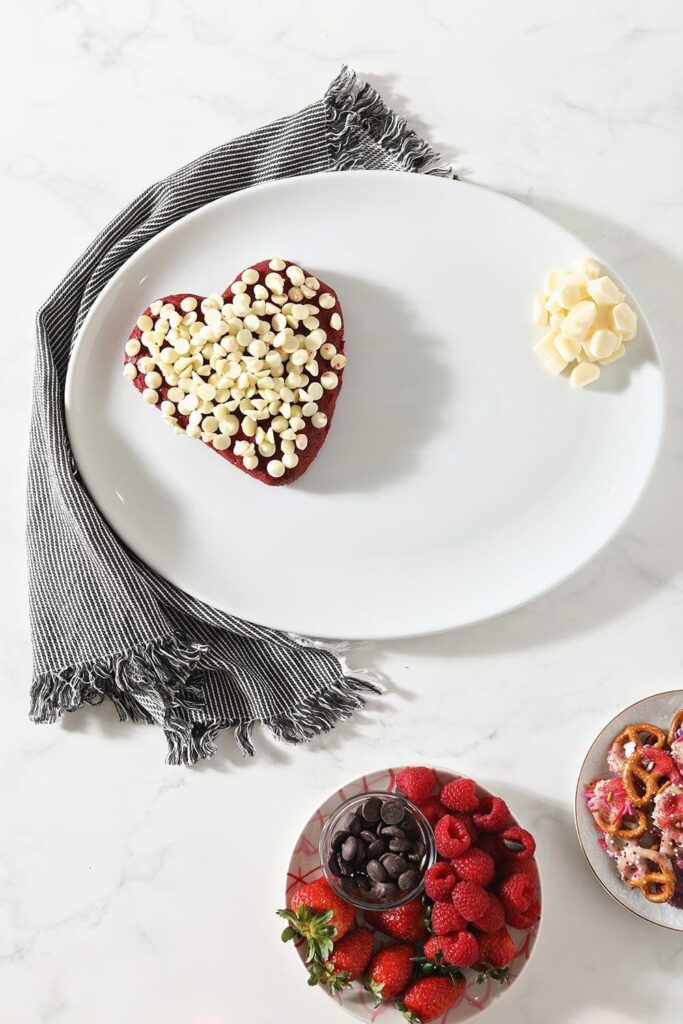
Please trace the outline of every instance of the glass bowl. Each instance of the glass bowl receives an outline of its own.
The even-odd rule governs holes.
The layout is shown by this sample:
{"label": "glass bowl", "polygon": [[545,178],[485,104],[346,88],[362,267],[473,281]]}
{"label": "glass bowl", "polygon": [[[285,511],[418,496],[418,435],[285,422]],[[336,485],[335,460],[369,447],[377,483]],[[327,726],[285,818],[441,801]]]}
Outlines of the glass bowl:
{"label": "glass bowl", "polygon": [[[368,910],[383,910],[396,908],[413,899],[423,891],[425,871],[436,861],[436,851],[432,827],[427,819],[418,807],[400,793],[372,790],[349,798],[341,803],[331,814],[323,826],[319,843],[319,854],[324,875],[331,888],[347,902],[361,909]],[[415,866],[420,873],[420,881],[413,889],[392,900],[372,900],[358,892],[349,892],[341,885],[341,881],[331,870],[328,864],[332,851],[332,840],[337,831],[342,831],[341,822],[346,815],[359,809],[372,797],[378,797],[384,801],[389,800],[402,804],[413,816],[426,850],[421,860]]]}

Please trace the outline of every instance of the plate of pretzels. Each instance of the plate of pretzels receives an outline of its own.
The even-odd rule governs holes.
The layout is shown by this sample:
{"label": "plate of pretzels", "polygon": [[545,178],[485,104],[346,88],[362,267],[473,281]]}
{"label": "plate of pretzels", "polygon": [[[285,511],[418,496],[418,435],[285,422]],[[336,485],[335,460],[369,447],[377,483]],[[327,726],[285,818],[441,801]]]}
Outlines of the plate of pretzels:
{"label": "plate of pretzels", "polygon": [[644,919],[683,932],[683,691],[670,691],[645,698],[622,711],[599,734],[586,756],[578,779],[575,802],[576,822],[579,840],[590,866],[603,886],[618,902]]}

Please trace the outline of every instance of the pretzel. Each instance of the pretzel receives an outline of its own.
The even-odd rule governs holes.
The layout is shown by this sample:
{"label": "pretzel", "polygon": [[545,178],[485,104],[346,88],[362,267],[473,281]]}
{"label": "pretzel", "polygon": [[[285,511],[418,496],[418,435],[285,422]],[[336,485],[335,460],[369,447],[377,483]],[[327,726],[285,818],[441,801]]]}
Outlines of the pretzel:
{"label": "pretzel", "polygon": [[621,815],[611,822],[605,820],[597,810],[591,812],[597,827],[606,834],[616,838],[635,839],[643,835],[648,830],[648,817],[642,809],[636,809],[630,814]]}
{"label": "pretzel", "polygon": [[631,888],[639,888],[647,900],[654,903],[668,902],[675,893],[675,877],[670,859],[657,850],[650,850],[640,847],[627,850],[620,860],[620,872],[625,883]]}
{"label": "pretzel", "polygon": [[622,776],[625,790],[633,806],[638,808],[647,806],[661,790],[670,784],[669,780],[662,782],[667,776],[669,769],[664,770],[655,763],[648,769],[642,765],[643,748],[636,750],[626,763]]}
{"label": "pretzel", "polygon": [[615,763],[610,765],[615,772],[622,771],[628,761],[622,749],[626,743],[634,743],[637,749],[645,745],[659,748],[663,748],[666,738],[666,733],[658,727],[647,723],[627,725],[613,740],[608,757]]}
{"label": "pretzel", "polygon": [[670,725],[667,741],[670,747],[676,739],[676,734],[683,725],[683,706],[675,712]]}

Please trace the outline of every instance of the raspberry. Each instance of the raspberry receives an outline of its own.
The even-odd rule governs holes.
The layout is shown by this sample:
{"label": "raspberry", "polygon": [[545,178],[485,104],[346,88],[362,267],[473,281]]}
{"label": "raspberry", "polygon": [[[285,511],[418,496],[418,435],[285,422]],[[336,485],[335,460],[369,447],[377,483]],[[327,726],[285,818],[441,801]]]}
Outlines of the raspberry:
{"label": "raspberry", "polygon": [[505,914],[507,923],[513,927],[522,930],[530,929],[540,917],[541,907],[539,899],[534,897],[526,911],[521,911],[517,910],[512,906],[505,905]]}
{"label": "raspberry", "polygon": [[436,774],[432,768],[422,767],[407,767],[396,775],[396,783],[399,790],[414,803],[418,804],[428,799],[432,792],[436,782]]}
{"label": "raspberry", "polygon": [[492,883],[494,875],[494,862],[490,855],[483,850],[476,847],[470,847],[467,851],[452,860],[452,864],[460,880],[470,880],[476,882],[485,888]]}
{"label": "raspberry", "polygon": [[538,881],[538,870],[535,861],[530,858],[518,860],[506,855],[500,870],[500,875],[503,880],[515,874],[522,874],[528,877],[534,884],[535,888]]}
{"label": "raspberry", "polygon": [[462,814],[446,814],[437,823],[434,830],[435,843],[438,853],[448,859],[458,856],[470,847],[473,837],[471,824]]}
{"label": "raspberry", "polygon": [[442,804],[437,796],[432,796],[418,805],[420,809],[433,827],[441,817],[448,813],[447,808]]}
{"label": "raspberry", "polygon": [[465,880],[457,883],[453,890],[452,899],[455,907],[467,921],[473,922],[482,917],[489,905],[489,895],[482,886],[473,881]]}
{"label": "raspberry", "polygon": [[535,886],[533,882],[527,875],[520,873],[514,873],[502,882],[499,889],[499,896],[506,910],[510,907],[519,912],[526,912],[530,906],[535,896]]}
{"label": "raspberry", "polygon": [[506,919],[503,905],[499,899],[492,894],[489,894],[489,906],[483,915],[474,922],[475,927],[480,931],[486,933],[492,933],[497,931],[503,927]]}
{"label": "raspberry", "polygon": [[465,778],[456,778],[444,785],[440,792],[440,800],[448,809],[463,812],[470,812],[478,808],[479,800],[476,794],[476,785],[473,780]]}
{"label": "raspberry", "polygon": [[477,838],[477,847],[485,851],[492,859],[496,868],[503,865],[506,857],[507,851],[499,835],[485,832],[479,834]]}
{"label": "raspberry", "polygon": [[457,879],[455,871],[451,863],[447,861],[438,861],[426,870],[424,878],[424,891],[429,898],[435,901],[445,900],[450,896]]}
{"label": "raspberry", "polygon": [[479,960],[480,956],[479,944],[474,935],[467,931],[461,931],[455,936],[444,939],[441,948],[443,959],[448,963],[458,967],[467,967]]}
{"label": "raspberry", "polygon": [[473,815],[474,822],[478,828],[485,832],[501,832],[507,825],[510,817],[509,810],[505,801],[498,797],[492,796],[483,796],[479,802],[479,808]]}
{"label": "raspberry", "polygon": [[506,967],[514,958],[516,951],[514,943],[506,927],[502,927],[492,934],[483,936],[480,940],[480,958],[492,967],[500,969]]}
{"label": "raspberry", "polygon": [[501,835],[503,843],[507,850],[506,860],[519,861],[525,860],[533,856],[536,848],[536,844],[532,835],[527,831],[515,825],[504,829]]}
{"label": "raspberry", "polygon": [[435,935],[441,936],[460,931],[466,928],[467,923],[450,899],[434,902],[431,913],[431,927]]}

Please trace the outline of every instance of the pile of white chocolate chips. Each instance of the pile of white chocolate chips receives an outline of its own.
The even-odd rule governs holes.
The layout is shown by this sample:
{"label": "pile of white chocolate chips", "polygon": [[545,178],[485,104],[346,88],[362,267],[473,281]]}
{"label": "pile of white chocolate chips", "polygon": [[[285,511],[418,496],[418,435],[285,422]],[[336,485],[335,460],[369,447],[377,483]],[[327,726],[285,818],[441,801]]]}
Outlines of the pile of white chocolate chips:
{"label": "pile of white chocolate chips", "polygon": [[[229,303],[219,294],[210,295],[201,302],[189,296],[181,300],[179,307],[158,301],[136,322],[142,336],[128,340],[125,351],[130,358],[138,357],[143,346],[148,354],[124,365],[124,376],[131,380],[144,373],[144,401],[156,405],[160,400],[159,390],[164,383],[169,389],[159,408],[166,423],[179,433],[202,439],[220,452],[231,448],[247,470],[257,470],[264,459],[267,473],[275,479],[298,466],[299,454],[307,448],[306,421],[319,430],[327,426],[327,416],[317,406],[326,391],[336,389],[346,360],[327,339],[319,318],[322,309],[329,327],[336,332],[343,326],[334,295],[323,291],[316,277],[306,277],[300,267],[272,258],[262,284],[257,269],[248,268],[232,286],[233,297]],[[188,418],[185,428],[179,423],[178,415]]]}
{"label": "pile of white chocolate chips", "polygon": [[554,376],[570,367],[569,383],[575,387],[582,387],[596,380],[600,375],[600,368],[620,359],[625,353],[624,343],[634,339],[637,331],[637,314],[624,300],[625,296],[610,277],[602,275],[600,265],[592,258],[583,262],[579,271],[571,272],[553,270],[545,277],[544,294],[535,299],[534,320],[536,324],[549,326],[550,331],[532,348],[544,366]]}

